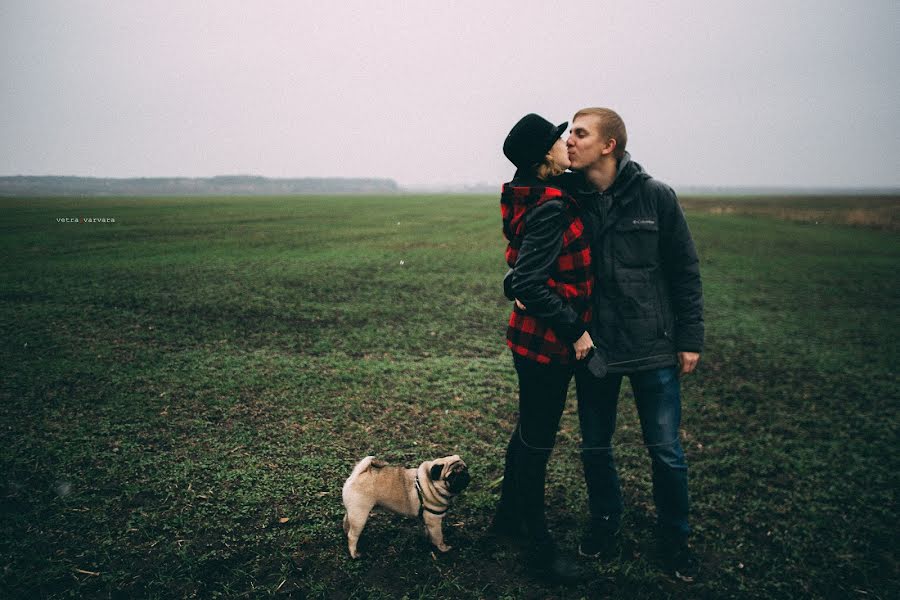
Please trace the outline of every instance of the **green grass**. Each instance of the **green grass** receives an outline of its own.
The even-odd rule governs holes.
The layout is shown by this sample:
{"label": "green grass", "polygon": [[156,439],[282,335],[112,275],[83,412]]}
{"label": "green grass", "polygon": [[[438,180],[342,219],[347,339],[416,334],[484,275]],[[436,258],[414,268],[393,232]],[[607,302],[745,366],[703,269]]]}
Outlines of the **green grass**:
{"label": "green grass", "polygon": [[[684,382],[684,443],[691,467],[694,544],[703,564],[701,582],[686,588],[660,574],[654,553],[649,468],[629,390],[620,406],[617,452],[627,507],[620,558],[594,567],[593,581],[574,589],[545,588],[527,576],[515,552],[486,538],[507,439],[516,415],[516,380],[503,338],[509,307],[499,288],[505,268],[496,197],[449,196],[178,199],[0,200],[4,266],[0,274],[0,459],[2,496],[0,597],[325,597],[329,598],[758,597],[892,598],[899,593],[896,550],[898,469],[898,264],[900,241],[896,233],[844,226],[806,224],[724,213],[688,212],[701,257],[706,299],[708,343],[698,374]],[[469,463],[474,481],[453,507],[444,527],[452,552],[433,557],[414,522],[381,512],[372,517],[360,543],[366,558],[351,562],[342,531],[340,488],[355,461],[369,453],[407,466],[455,452]],[[587,516],[573,395],[563,421],[548,480],[549,517],[564,546],[572,549]],[[58,217],[113,217],[116,223],[56,223]]]}

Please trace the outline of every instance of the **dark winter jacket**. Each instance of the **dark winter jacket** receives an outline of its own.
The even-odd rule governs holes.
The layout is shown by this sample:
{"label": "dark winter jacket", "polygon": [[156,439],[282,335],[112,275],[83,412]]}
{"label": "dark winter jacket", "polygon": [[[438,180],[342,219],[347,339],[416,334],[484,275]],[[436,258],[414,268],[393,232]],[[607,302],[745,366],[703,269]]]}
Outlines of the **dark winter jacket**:
{"label": "dark winter jacket", "polygon": [[591,318],[591,298],[594,282],[590,250],[590,237],[586,232],[575,201],[559,189],[547,186],[546,182],[530,177],[518,176],[504,186],[501,195],[501,212],[503,220],[503,232],[508,241],[506,260],[511,269],[509,283],[513,293],[527,308],[526,312],[514,307],[510,317],[506,341],[514,353],[543,364],[569,364],[574,360],[572,345],[586,330]]}
{"label": "dark winter jacket", "polygon": [[[702,290],[697,253],[682,210],[672,189],[649,175],[626,153],[619,165],[617,175],[609,189],[600,193],[579,174],[567,173],[555,182],[571,194],[583,209],[584,219],[592,234],[591,246],[597,285],[593,298],[594,309],[590,332],[598,351],[606,360],[610,373],[624,373],[677,365],[676,353],[682,351],[702,352],[704,333]],[[507,285],[507,296],[515,294]]]}

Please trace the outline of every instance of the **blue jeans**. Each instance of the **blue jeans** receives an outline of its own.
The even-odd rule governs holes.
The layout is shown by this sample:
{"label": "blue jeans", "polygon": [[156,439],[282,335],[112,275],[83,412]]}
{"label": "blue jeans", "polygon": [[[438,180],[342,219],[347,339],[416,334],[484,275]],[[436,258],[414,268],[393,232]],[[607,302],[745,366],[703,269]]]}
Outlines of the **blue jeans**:
{"label": "blue jeans", "polygon": [[[643,434],[643,441],[651,457],[653,493],[657,514],[657,521],[663,535],[686,537],[689,533],[688,514],[687,465],[679,437],[681,413],[680,386],[676,369],[671,367],[628,374],[634,394]],[[611,374],[599,380],[583,369],[576,369],[575,377],[578,390],[578,411],[582,434],[582,459],[589,498],[589,505],[593,522],[612,531],[618,529],[623,508],[620,486],[613,455],[612,440],[615,429],[618,398],[623,374]]]}

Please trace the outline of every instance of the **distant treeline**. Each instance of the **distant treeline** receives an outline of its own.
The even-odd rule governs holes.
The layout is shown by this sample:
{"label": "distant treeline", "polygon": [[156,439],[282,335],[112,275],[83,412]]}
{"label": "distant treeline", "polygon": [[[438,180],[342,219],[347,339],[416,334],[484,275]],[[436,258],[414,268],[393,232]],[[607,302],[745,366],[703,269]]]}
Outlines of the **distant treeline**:
{"label": "distant treeline", "polygon": [[239,175],[204,178],[180,178],[174,177],[152,178],[100,178],[65,176],[12,176],[0,177],[0,196],[13,197],[32,196],[149,196],[266,195],[321,194],[398,193],[402,191],[393,179],[373,178],[272,178]]}
{"label": "distant treeline", "polygon": [[[81,197],[126,196],[249,196],[327,194],[390,194],[409,193],[474,194],[499,195],[500,183],[414,185],[402,188],[391,178],[337,178],[319,177],[297,178],[270,178],[248,175],[227,175],[207,178],[167,177],[143,178],[103,178],[68,176],[0,176],[0,197],[76,196]],[[893,188],[857,188],[714,187],[680,186],[675,188],[680,197],[699,196],[725,197],[764,196],[899,196],[900,190]]]}

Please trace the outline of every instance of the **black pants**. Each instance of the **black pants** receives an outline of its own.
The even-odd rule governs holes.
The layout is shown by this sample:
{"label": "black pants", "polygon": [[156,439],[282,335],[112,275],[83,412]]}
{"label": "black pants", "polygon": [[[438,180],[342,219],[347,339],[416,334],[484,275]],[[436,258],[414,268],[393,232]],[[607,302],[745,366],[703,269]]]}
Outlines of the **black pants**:
{"label": "black pants", "polygon": [[546,474],[546,466],[555,442],[561,416],[565,406],[567,392],[574,370],[572,366],[544,365],[513,354],[519,381],[519,417],[507,448],[501,498],[497,513],[508,519],[522,519],[531,538],[541,539],[548,537],[544,508],[544,490]]}

